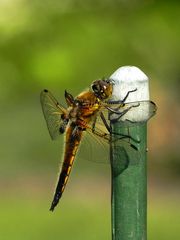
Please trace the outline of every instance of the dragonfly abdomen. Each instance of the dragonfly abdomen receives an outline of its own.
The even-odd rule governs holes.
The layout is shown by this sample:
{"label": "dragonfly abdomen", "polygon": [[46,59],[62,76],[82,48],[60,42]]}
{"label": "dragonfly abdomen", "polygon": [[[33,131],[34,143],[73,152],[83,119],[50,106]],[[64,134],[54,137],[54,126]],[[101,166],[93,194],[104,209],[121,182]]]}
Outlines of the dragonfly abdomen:
{"label": "dragonfly abdomen", "polygon": [[[64,163],[58,180],[58,184],[57,184],[55,193],[54,198],[52,202],[50,210],[53,211],[56,206],[58,203],[61,197],[67,182],[72,166],[70,163],[68,166],[64,166]],[[66,163],[65,165],[67,165]]]}
{"label": "dragonfly abdomen", "polygon": [[64,159],[61,171],[56,188],[53,200],[50,209],[52,212],[58,203],[61,197],[67,183],[72,167],[75,157],[76,154],[81,140],[82,134],[83,131],[77,128],[77,133],[72,135],[73,131],[74,133],[74,129],[72,126],[68,127],[66,134],[66,139],[65,146]]}

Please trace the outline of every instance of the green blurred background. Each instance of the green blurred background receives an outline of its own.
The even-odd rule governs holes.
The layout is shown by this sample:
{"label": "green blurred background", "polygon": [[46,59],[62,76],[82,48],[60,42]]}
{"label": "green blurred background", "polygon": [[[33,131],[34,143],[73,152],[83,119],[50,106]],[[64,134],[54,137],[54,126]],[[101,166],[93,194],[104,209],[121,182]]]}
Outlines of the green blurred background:
{"label": "green blurred background", "polygon": [[101,165],[77,159],[68,186],[58,207],[53,214],[48,211],[52,197],[62,149],[62,142],[51,142],[43,117],[39,101],[39,93],[44,88],[50,89],[60,102],[64,102],[64,89],[68,90],[75,95],[90,85],[93,80],[102,77],[109,77],[118,67],[126,65],[135,65],[144,71],[150,78],[151,99],[155,101],[158,107],[158,114],[149,122],[148,157],[148,240],[157,240],[180,239],[179,221],[180,217],[180,190],[179,186],[180,174],[179,148],[180,126],[179,92],[180,82],[180,1],[126,0],[86,0],[70,0],[66,1],[56,0],[7,0],[0,0],[0,124],[1,128],[0,149],[0,214],[0,239],[5,240],[14,239],[44,239],[64,239],[68,240],[73,239],[110,239],[111,235],[110,220],[110,166]]}

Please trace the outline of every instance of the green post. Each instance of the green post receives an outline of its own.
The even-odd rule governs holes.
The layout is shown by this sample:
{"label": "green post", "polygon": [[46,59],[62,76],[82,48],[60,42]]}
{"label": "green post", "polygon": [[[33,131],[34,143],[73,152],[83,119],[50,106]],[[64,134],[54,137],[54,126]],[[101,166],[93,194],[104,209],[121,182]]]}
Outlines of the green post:
{"label": "green post", "polygon": [[[125,147],[120,147],[116,146],[116,143],[111,145],[111,157],[112,165],[111,163],[112,177],[112,240],[146,240],[147,232],[146,234],[147,224],[147,181],[146,158],[146,124],[143,126],[139,126],[130,129],[131,136],[135,139],[141,139],[138,145],[138,154],[135,149],[130,153],[130,149]],[[126,128],[121,128],[120,123],[112,124],[113,131],[117,133],[129,133]]]}
{"label": "green post", "polygon": [[[155,105],[151,104],[145,104],[140,107],[134,107],[132,111],[127,112],[120,118],[118,122],[113,121],[113,116],[110,117],[112,132],[122,135],[130,136],[131,137],[123,140],[130,141],[133,147],[129,144],[122,144],[119,140],[111,143],[111,159],[112,181],[112,197],[111,201],[112,207],[112,240],[147,240],[147,149],[147,120],[156,112]],[[148,78],[141,70],[136,67],[130,66],[126,66],[120,68],[113,73],[110,78],[114,83],[112,96],[112,100],[121,100],[125,99],[125,103],[129,102],[133,103],[139,101],[149,101],[149,83]],[[125,120],[129,120],[138,124],[130,124],[134,126],[130,127],[129,128],[130,122]],[[128,92],[129,92],[128,96],[125,98]],[[112,134],[112,140],[114,137]]]}

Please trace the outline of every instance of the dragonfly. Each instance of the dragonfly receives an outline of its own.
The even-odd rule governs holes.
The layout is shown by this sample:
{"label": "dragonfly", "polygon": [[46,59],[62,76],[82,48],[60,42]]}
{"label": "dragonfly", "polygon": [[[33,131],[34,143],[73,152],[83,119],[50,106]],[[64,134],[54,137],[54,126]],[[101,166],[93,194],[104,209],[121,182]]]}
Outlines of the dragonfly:
{"label": "dragonfly", "polygon": [[[72,95],[65,90],[64,96],[68,107],[65,107],[58,102],[51,92],[46,89],[41,92],[40,96],[40,100],[44,116],[51,139],[53,140],[57,139],[59,135],[65,135],[64,140],[64,146],[63,161],[56,187],[52,203],[49,211],[53,211],[59,202],[68,181],[71,170],[80,145],[83,140],[83,135],[88,133],[93,139],[97,138],[109,144],[111,143],[113,134],[113,141],[125,138],[129,136],[114,134],[112,130],[109,120],[112,116],[116,116],[110,121],[113,122],[120,121],[128,113],[132,111],[143,111],[144,107],[148,107],[148,116],[146,117],[146,121],[156,113],[156,105],[151,101],[144,101],[129,103],[125,103],[129,95],[138,89],[133,89],[127,93],[123,100],[111,100],[113,90],[114,82],[112,79],[99,79],[94,81],[93,81],[90,88],[82,92],[74,98]],[[126,119],[129,123],[133,123],[130,120]]]}

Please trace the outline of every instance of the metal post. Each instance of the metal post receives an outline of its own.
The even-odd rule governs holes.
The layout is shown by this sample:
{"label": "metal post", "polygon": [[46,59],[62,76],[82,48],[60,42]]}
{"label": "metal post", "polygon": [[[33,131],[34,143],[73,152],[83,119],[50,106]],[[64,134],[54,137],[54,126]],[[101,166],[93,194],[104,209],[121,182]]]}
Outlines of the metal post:
{"label": "metal post", "polygon": [[[129,150],[125,147],[120,148],[115,146],[117,144],[112,145],[111,154],[112,161],[117,163],[114,166],[112,162],[112,166],[112,221],[112,240],[146,240],[147,208],[147,184],[146,161],[146,125],[132,129],[131,130],[131,136],[136,139],[142,139],[138,147],[138,154],[134,152],[134,153],[129,154]],[[112,125],[113,131],[117,133],[125,133],[127,129],[119,127],[119,123]]]}
{"label": "metal post", "polygon": [[[113,132],[128,135],[137,140],[131,143],[136,146],[138,150],[133,150],[128,146],[118,145],[115,143],[111,145],[111,158],[112,180],[112,240],[147,240],[147,180],[146,153],[147,143],[146,139],[147,135],[147,128],[146,124],[136,126],[130,128],[125,126],[121,127],[121,122],[115,122],[117,123],[111,124]],[[122,67],[115,72],[110,78],[116,81],[115,82],[113,97],[117,99],[118,98],[122,100],[127,93],[127,92],[137,88],[137,92],[132,93],[128,97],[127,102],[132,102],[136,101],[149,100],[149,95],[148,78],[142,71],[135,67]],[[133,116],[138,120],[138,116]]]}

